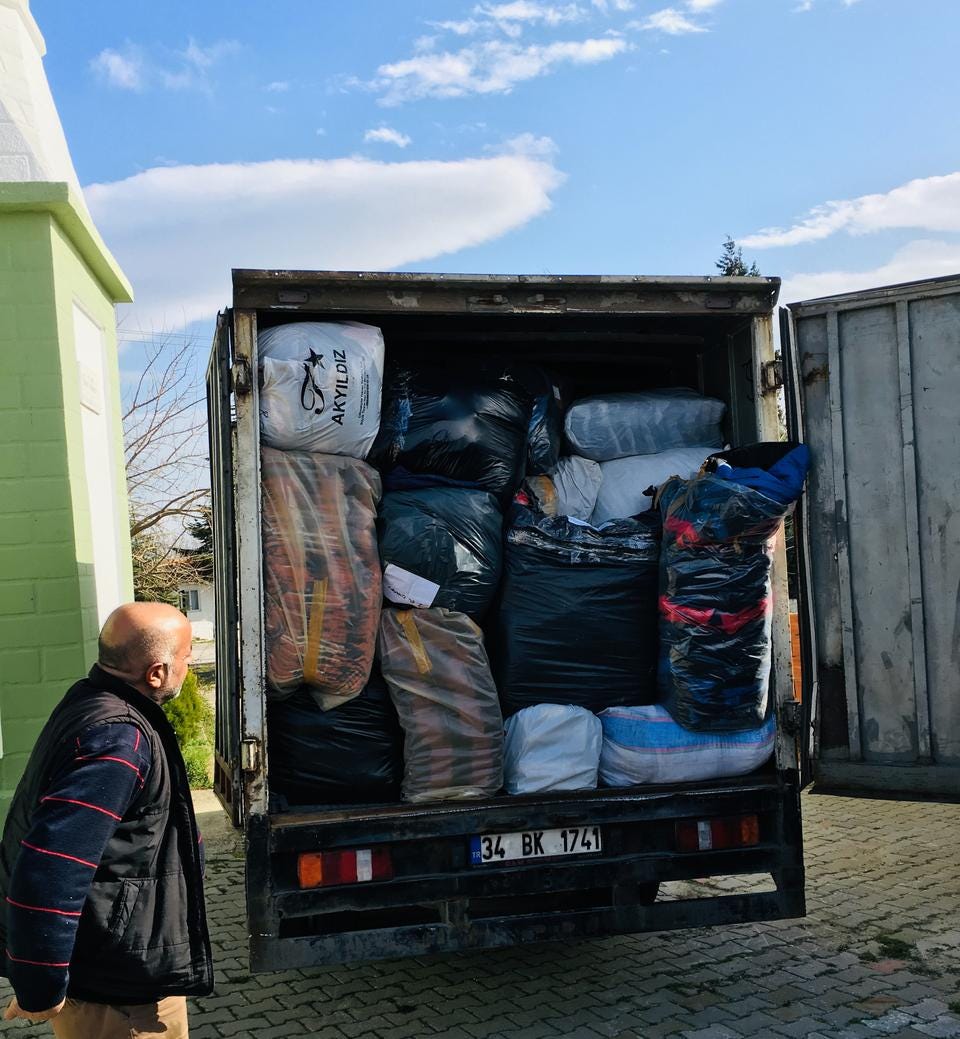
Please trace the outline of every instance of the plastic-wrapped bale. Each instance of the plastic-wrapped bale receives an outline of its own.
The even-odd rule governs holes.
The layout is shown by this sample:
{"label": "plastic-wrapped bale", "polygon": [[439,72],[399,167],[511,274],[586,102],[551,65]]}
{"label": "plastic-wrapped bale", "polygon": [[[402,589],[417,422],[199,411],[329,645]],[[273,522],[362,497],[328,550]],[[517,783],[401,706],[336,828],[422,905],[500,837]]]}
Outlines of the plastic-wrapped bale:
{"label": "plastic-wrapped bale", "polygon": [[396,712],[382,678],[375,671],[364,690],[355,698],[328,711],[322,711],[307,690],[301,690],[286,700],[270,700],[267,704],[267,725],[270,759],[269,779],[271,795],[280,795],[291,805],[354,803],[374,803],[399,799],[402,770],[402,736]]}
{"label": "plastic-wrapped bale", "polygon": [[657,653],[657,569],[660,535],[659,516],[651,512],[637,519],[614,522],[600,530],[566,517],[548,517],[517,504],[507,533],[504,571],[499,608],[489,646],[505,716],[541,703],[570,704],[595,711],[618,704],[654,702]]}
{"label": "plastic-wrapped bale", "polygon": [[781,442],[727,452],[707,464],[713,470],[688,481],[672,479],[661,488],[658,504],[665,523],[660,582],[660,655],[657,678],[662,702],[676,721],[691,731],[732,731],[755,729],[766,717],[771,659],[772,615],[770,569],[776,536],[789,506],[800,495],[809,464],[809,451],[802,445]]}
{"label": "plastic-wrapped bale", "polygon": [[393,370],[385,385],[380,432],[370,458],[384,473],[387,490],[413,489],[434,484],[481,488],[508,502],[523,478],[533,401],[528,391],[515,379],[481,371],[467,373],[438,368],[434,370]]}
{"label": "plastic-wrapped bale", "polygon": [[525,794],[553,791],[592,789],[597,786],[602,738],[602,727],[596,715],[582,708],[569,705],[542,704],[522,709],[505,722],[504,785],[508,794]]}
{"label": "plastic-wrapped bale", "polygon": [[594,511],[589,518],[593,525],[598,526],[611,519],[630,517],[651,509],[653,505],[653,497],[644,493],[651,488],[657,488],[673,475],[687,480],[696,474],[708,456],[715,452],[715,446],[700,446],[687,448],[677,448],[656,454],[632,456],[601,463],[601,481]]}
{"label": "plastic-wrapped bale", "polygon": [[629,456],[654,454],[675,448],[708,445],[715,449],[722,445],[720,425],[725,412],[724,402],[702,396],[689,389],[680,387],[631,393],[620,393],[584,398],[574,403],[566,413],[565,432],[573,453],[602,462]]}
{"label": "plastic-wrapped bale", "polygon": [[588,522],[596,506],[603,478],[601,465],[594,461],[574,456],[561,458],[551,474],[528,477],[524,484],[540,509],[547,516],[568,516]]}
{"label": "plastic-wrapped bale", "polygon": [[558,380],[540,368],[530,365],[517,366],[520,379],[533,395],[533,407],[529,429],[526,468],[527,475],[543,475],[552,472],[558,464],[563,445],[563,430],[564,410],[562,390]]}
{"label": "plastic-wrapped bale", "polygon": [[382,612],[379,641],[380,664],[404,732],[403,799],[413,802],[475,798],[495,795],[502,786],[503,730],[501,710],[479,627],[468,616],[440,608],[403,610],[387,608]]}
{"label": "plastic-wrapped bale", "polygon": [[378,327],[354,322],[298,322],[265,329],[257,335],[261,380],[259,401],[262,440],[267,446],[288,450],[300,450],[364,458],[374,443],[379,428],[384,357],[383,335]]}
{"label": "plastic-wrapped bale", "polygon": [[387,600],[402,605],[424,607],[437,606],[465,613],[477,620],[485,614],[498,587],[502,565],[502,516],[497,498],[485,491],[456,488],[430,488],[416,491],[390,492],[384,496],[377,521],[381,560],[384,566],[384,595]]}
{"label": "plastic-wrapped bale", "polygon": [[376,533],[376,509],[380,494],[380,478],[374,469],[360,461],[345,457],[262,448],[264,618],[268,695],[289,695],[305,683],[325,710],[358,695],[369,679],[374,658],[381,601],[381,572]]}
{"label": "plastic-wrapped bale", "polygon": [[598,716],[604,733],[599,774],[602,784],[612,787],[627,787],[642,784],[665,784],[700,781],[744,775],[762,766],[774,752],[775,723],[772,715],[758,727],[734,733],[699,733],[688,730],[677,724],[662,706],[650,705],[633,707],[617,707],[606,710]]}

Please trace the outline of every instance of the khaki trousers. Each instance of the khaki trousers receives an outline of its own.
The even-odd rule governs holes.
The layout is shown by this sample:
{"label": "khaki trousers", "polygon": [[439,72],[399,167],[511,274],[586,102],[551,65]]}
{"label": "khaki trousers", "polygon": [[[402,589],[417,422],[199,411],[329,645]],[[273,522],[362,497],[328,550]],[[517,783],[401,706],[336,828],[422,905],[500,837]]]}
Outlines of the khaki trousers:
{"label": "khaki trousers", "polygon": [[51,1022],[56,1039],[159,1039],[188,1039],[187,1007],[185,996],[164,998],[156,1003],[141,1005],[107,1005],[67,999],[64,1009]]}

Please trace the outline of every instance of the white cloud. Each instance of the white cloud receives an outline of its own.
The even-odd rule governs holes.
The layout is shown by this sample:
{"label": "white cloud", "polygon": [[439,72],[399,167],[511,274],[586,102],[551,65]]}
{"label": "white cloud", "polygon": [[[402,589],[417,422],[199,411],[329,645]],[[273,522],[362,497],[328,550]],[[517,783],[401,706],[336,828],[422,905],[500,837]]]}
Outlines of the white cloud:
{"label": "white cloud", "polygon": [[634,6],[633,0],[592,0],[593,6],[604,13],[611,9],[616,11],[623,12],[631,10]]}
{"label": "white cloud", "polygon": [[920,229],[930,231],[960,231],[960,171],[952,174],[913,180],[886,193],[866,195],[850,200],[828,202],[814,209],[798,223],[789,228],[768,228],[740,239],[740,244],[749,248],[764,248],[788,246],[822,240],[841,231],[859,234],[891,229]]}
{"label": "white cloud", "polygon": [[266,85],[265,88],[267,92],[276,93],[286,93],[290,88],[290,83],[287,81],[274,81]]}
{"label": "white cloud", "polygon": [[135,48],[128,47],[126,55],[106,47],[90,63],[92,69],[110,85],[123,89],[137,91],[143,87],[143,58]]}
{"label": "white cloud", "polygon": [[210,317],[229,300],[230,268],[387,269],[433,258],[486,242],[522,226],[551,207],[551,195],[564,178],[553,163],[543,158],[515,154],[447,161],[380,163],[362,159],[294,160],[154,168],[121,181],[90,185],[85,192],[94,220],[134,284],[137,300],[124,326],[135,329],[173,329]]}
{"label": "white cloud", "polygon": [[519,31],[519,27],[511,28],[518,23],[542,23],[549,26],[578,21],[584,17],[585,11],[575,3],[569,3],[561,6],[541,3],[534,0],[510,0],[510,2],[476,6],[474,13],[490,20],[512,35]]}
{"label": "white cloud", "polygon": [[471,35],[479,29],[482,23],[472,18],[458,21],[428,22],[434,28],[451,32],[459,36]]}
{"label": "white cloud", "polygon": [[205,47],[198,44],[191,38],[186,49],[179,53],[183,60],[188,64],[198,69],[207,69],[211,67],[223,57],[237,53],[240,49],[240,44],[234,40],[222,40]]}
{"label": "white cloud", "polygon": [[[793,9],[795,13],[802,13],[811,11],[814,7],[815,0],[800,0],[800,3]],[[842,5],[845,7],[851,7],[860,2],[860,0],[841,0]]]}
{"label": "white cloud", "polygon": [[222,58],[240,51],[240,44],[233,40],[220,40],[203,47],[191,38],[184,49],[155,58],[148,57],[141,48],[128,43],[123,53],[107,48],[91,61],[91,68],[110,85],[129,90],[138,90],[157,85],[169,90],[199,89],[208,90],[210,86],[210,72]]}
{"label": "white cloud", "polygon": [[652,14],[644,19],[630,23],[628,27],[648,31],[658,31],[673,35],[678,35],[707,32],[705,28],[693,21],[683,12],[675,8],[666,8]]}
{"label": "white cloud", "polygon": [[548,136],[537,136],[528,132],[507,139],[497,150],[501,153],[548,159],[554,156],[559,151],[554,140]]}
{"label": "white cloud", "polygon": [[785,303],[934,277],[957,274],[960,270],[960,242],[949,242],[937,240],[915,240],[901,249],[886,263],[873,269],[857,271],[843,270],[796,274],[784,280],[780,298]]}
{"label": "white cloud", "polygon": [[616,37],[524,46],[509,41],[489,41],[455,51],[421,55],[379,67],[373,87],[382,93],[381,103],[388,106],[423,98],[449,98],[477,94],[508,93],[518,83],[541,76],[564,64],[581,65],[606,61],[627,49],[626,41]]}
{"label": "white cloud", "polygon": [[718,6],[723,0],[686,0],[686,7],[692,11],[697,12],[706,11]]}
{"label": "white cloud", "polygon": [[382,126],[378,128],[367,130],[364,136],[364,142],[387,143],[394,144],[402,149],[407,147],[411,142],[411,138],[397,130],[386,126]]}
{"label": "white cloud", "polygon": [[207,46],[201,46],[191,38],[184,50],[175,53],[180,66],[176,68],[157,68],[157,75],[163,86],[172,90],[195,89],[209,89],[209,74],[212,69],[222,58],[237,53],[241,48],[236,40],[225,40],[217,41]]}

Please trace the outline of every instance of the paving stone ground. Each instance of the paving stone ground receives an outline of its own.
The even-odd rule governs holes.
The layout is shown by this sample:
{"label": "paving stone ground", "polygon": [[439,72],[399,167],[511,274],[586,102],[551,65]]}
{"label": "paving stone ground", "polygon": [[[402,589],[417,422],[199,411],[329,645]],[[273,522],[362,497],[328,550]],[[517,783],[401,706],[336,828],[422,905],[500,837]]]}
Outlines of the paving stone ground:
{"label": "paving stone ground", "polygon": [[[960,806],[839,797],[812,793],[804,796],[808,916],[801,920],[623,937],[251,976],[247,967],[243,898],[243,865],[236,838],[215,811],[200,815],[209,846],[208,897],[218,975],[216,994],[191,1003],[191,1039],[283,1039],[307,1035],[323,1039],[524,1039],[620,1037],[635,1039],[737,1039],[756,1036],[807,1039],[947,1039],[960,1036]],[[727,880],[671,886],[660,897],[749,887],[751,880]]]}

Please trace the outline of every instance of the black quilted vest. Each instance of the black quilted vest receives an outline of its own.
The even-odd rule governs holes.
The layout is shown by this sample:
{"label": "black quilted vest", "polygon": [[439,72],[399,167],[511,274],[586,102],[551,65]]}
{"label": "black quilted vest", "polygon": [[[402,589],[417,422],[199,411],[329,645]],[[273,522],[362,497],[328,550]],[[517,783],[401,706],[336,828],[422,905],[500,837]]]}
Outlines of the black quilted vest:
{"label": "black quilted vest", "polygon": [[213,973],[203,894],[199,838],[185,766],[174,733],[161,708],[122,681],[94,666],[88,677],[73,686],[53,712],[37,742],[11,804],[0,846],[0,972],[6,972],[6,900],[11,872],[34,810],[53,776],[75,754],[75,736],[92,724],[119,721],[136,725],[150,742],[152,763],[143,788],[121,820],[102,857],[80,918],[69,974],[68,996],[97,1003],[149,1003],[169,995],[205,995],[213,990]]}

